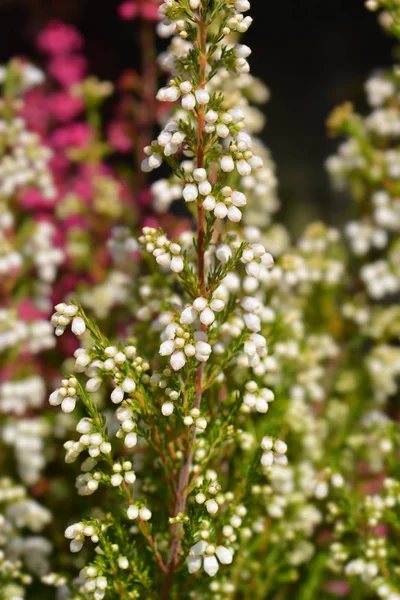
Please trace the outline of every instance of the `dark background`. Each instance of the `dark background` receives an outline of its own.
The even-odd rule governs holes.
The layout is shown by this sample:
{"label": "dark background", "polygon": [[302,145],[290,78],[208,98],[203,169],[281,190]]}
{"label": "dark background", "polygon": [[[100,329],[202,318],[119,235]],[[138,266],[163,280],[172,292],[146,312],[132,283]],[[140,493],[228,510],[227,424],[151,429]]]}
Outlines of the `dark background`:
{"label": "dark background", "polygon": [[[253,47],[252,71],[269,85],[272,97],[267,109],[268,122],[264,137],[277,162],[281,197],[285,205],[295,210],[298,228],[312,217],[323,217],[335,222],[343,216],[347,201],[346,197],[333,192],[324,170],[324,160],[336,148],[337,141],[328,139],[325,129],[325,120],[333,106],[346,100],[353,101],[359,110],[365,110],[363,83],[372,70],[391,64],[393,43],[384,34],[377,23],[376,16],[365,9],[363,0],[252,0],[253,25],[245,41]],[[118,0],[0,0],[0,64],[15,54],[23,54],[36,58],[33,43],[34,36],[49,18],[62,18],[75,24],[86,37],[86,53],[90,62],[91,71],[103,78],[115,79],[124,68],[138,65],[138,53],[136,48],[137,22],[121,23],[117,16]]]}

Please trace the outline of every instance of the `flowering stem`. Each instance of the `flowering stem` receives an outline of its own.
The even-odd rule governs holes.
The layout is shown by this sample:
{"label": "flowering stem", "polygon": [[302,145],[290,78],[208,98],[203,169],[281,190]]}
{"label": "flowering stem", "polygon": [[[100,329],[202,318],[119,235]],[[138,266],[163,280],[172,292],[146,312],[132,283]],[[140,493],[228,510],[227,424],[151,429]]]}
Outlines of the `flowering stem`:
{"label": "flowering stem", "polygon": [[[189,491],[189,481],[193,455],[193,450],[196,437],[195,428],[189,438],[186,454],[180,473],[176,496],[175,516],[185,513],[187,498]],[[165,600],[169,599],[181,543],[181,532],[182,528],[179,523],[174,523],[171,532],[171,542],[166,575],[161,598]],[[201,295],[206,295],[205,265],[204,257],[205,253],[205,214],[202,202],[200,198],[197,202],[198,222],[198,244],[197,248],[198,260],[198,272]],[[200,79],[199,86],[202,90],[206,84],[207,46],[207,28],[203,13],[201,10],[198,22],[200,53]],[[197,118],[198,131],[197,160],[197,168],[204,168],[205,161],[203,141],[205,118],[204,105],[202,104],[198,107]],[[192,408],[200,408],[202,396],[202,386],[204,370],[204,362],[197,367],[195,400]],[[206,332],[206,327],[202,324],[202,330]]]}

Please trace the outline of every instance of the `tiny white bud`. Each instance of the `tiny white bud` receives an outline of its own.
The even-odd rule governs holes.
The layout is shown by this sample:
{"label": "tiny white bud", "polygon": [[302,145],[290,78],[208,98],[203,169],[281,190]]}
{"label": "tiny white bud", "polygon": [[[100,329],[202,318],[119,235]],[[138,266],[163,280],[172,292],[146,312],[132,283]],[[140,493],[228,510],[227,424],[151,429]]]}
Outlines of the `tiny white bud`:
{"label": "tiny white bud", "polygon": [[72,326],[71,327],[72,331],[75,335],[80,336],[86,331],[86,326],[84,321],[83,318],[79,317],[75,317],[72,322]]}

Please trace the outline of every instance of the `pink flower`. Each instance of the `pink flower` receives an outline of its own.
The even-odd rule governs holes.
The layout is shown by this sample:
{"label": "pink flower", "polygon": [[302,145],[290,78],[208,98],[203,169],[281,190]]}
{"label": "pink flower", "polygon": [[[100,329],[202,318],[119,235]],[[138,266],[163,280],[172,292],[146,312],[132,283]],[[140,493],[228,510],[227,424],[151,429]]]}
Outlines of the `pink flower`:
{"label": "pink flower", "polygon": [[339,597],[343,597],[347,596],[350,590],[350,586],[346,581],[342,580],[334,580],[327,582],[324,590],[334,595]]}
{"label": "pink flower", "polygon": [[49,54],[56,55],[65,54],[81,50],[83,46],[83,41],[82,37],[77,30],[73,27],[60,21],[50,21],[38,36],[37,41],[37,47],[42,51]]}
{"label": "pink flower", "polygon": [[27,122],[30,129],[43,134],[47,131],[49,124],[49,116],[46,97],[43,88],[35,88],[28,91],[24,96],[24,104],[20,114]]}
{"label": "pink flower", "polygon": [[143,222],[144,226],[149,227],[157,228],[161,225],[156,217],[146,217]]}
{"label": "pink flower", "polygon": [[70,55],[66,56],[61,55],[53,57],[49,64],[49,72],[53,78],[63,86],[68,87],[82,80],[85,76],[87,69],[87,61],[83,56],[77,55]]}
{"label": "pink flower", "polygon": [[159,4],[157,0],[154,3],[150,0],[128,0],[119,5],[118,11],[121,18],[125,20],[132,20],[135,18],[141,18],[145,20],[154,21],[159,22],[159,17],[158,10]]}
{"label": "pink flower", "polygon": [[52,144],[58,149],[65,149],[71,147],[82,147],[88,142],[92,134],[90,126],[85,123],[76,123],[58,128],[54,133],[51,140]]}
{"label": "pink flower", "polygon": [[81,99],[73,96],[64,91],[60,91],[52,94],[48,97],[48,107],[53,116],[60,122],[67,122],[72,120],[83,110],[83,103]]}
{"label": "pink flower", "polygon": [[54,177],[56,182],[60,183],[67,177],[68,171],[70,167],[70,163],[67,157],[61,152],[56,152],[53,156],[50,162],[50,166]]}
{"label": "pink flower", "polygon": [[20,319],[24,321],[28,321],[45,318],[44,313],[39,310],[28,298],[24,298],[18,306],[18,314]]}
{"label": "pink flower", "polygon": [[44,198],[40,192],[34,188],[29,189],[21,196],[20,201],[21,206],[26,209],[31,211],[46,210],[52,209],[54,207],[55,201],[54,199],[49,201],[48,199]]}
{"label": "pink flower", "polygon": [[109,124],[108,130],[108,140],[111,145],[118,151],[122,153],[128,153],[132,148],[132,141],[127,132],[124,123],[120,121],[114,121]]}

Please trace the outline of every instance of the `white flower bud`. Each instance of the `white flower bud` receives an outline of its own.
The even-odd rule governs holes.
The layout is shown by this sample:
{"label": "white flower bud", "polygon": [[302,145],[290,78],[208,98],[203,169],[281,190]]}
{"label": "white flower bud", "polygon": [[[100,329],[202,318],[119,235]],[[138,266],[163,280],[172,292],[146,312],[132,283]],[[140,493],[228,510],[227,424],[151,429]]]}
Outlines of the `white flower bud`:
{"label": "white flower bud", "polygon": [[200,317],[200,322],[207,326],[211,325],[214,321],[215,319],[215,315],[212,309],[208,307],[207,307],[201,312]]}
{"label": "white flower bud", "polygon": [[220,563],[224,565],[228,565],[232,563],[233,559],[233,555],[232,551],[223,546],[218,546],[216,550],[216,555]]}
{"label": "white flower bud", "polygon": [[77,540],[79,539],[75,539],[70,542],[70,550],[72,553],[76,553],[78,552],[82,549],[83,545],[83,541]]}
{"label": "white flower bud", "polygon": [[200,105],[204,105],[210,102],[210,97],[208,93],[205,89],[199,89],[195,91],[195,96],[197,101]]}
{"label": "white flower bud", "polygon": [[162,405],[161,410],[163,415],[167,417],[171,415],[174,411],[174,406],[172,402],[166,402]]}
{"label": "white flower bud", "polygon": [[274,447],[277,453],[282,454],[286,454],[287,450],[287,445],[284,441],[280,440],[276,440],[274,444]]}
{"label": "white flower bud", "polygon": [[231,249],[227,244],[223,244],[219,246],[218,246],[216,250],[216,255],[219,261],[225,264],[232,258],[233,254]]}
{"label": "white flower bud", "polygon": [[229,133],[229,128],[224,124],[218,124],[216,129],[218,137],[224,138],[228,137],[230,132]]}
{"label": "white flower bud", "polygon": [[231,172],[233,171],[235,166],[234,163],[233,158],[229,155],[227,155],[221,158],[221,169],[225,172]]}
{"label": "white flower bud", "polygon": [[73,411],[76,405],[76,401],[75,398],[67,397],[62,401],[61,408],[64,413],[69,413]]}
{"label": "white flower bud", "polygon": [[198,168],[193,171],[193,178],[198,182],[205,181],[207,178],[207,173],[205,169],[203,168]]}
{"label": "white flower bud", "polygon": [[124,397],[124,392],[122,388],[118,387],[117,387],[112,391],[111,396],[111,401],[116,404],[117,404],[121,403]]}
{"label": "white flower bud", "polygon": [[251,262],[246,265],[246,273],[251,277],[258,277],[260,271],[260,267],[258,263],[254,262]]}
{"label": "white flower bud", "polygon": [[222,219],[226,217],[228,212],[227,206],[222,202],[220,202],[216,204],[214,211],[215,216],[218,218]]}
{"label": "white flower bud", "polygon": [[171,261],[170,267],[173,272],[178,273],[182,272],[184,268],[184,262],[182,257],[180,256],[174,256]]}
{"label": "white flower bud", "polygon": [[210,211],[214,209],[216,204],[216,201],[214,197],[212,196],[207,196],[203,202],[203,206],[205,210]]}
{"label": "white flower bud", "polygon": [[49,402],[51,406],[58,406],[62,403],[63,399],[64,398],[60,395],[59,390],[56,390],[50,394],[49,398]]}
{"label": "white flower bud", "polygon": [[136,384],[134,380],[130,378],[126,378],[122,384],[122,390],[126,393],[130,393],[136,390]]}
{"label": "white flower bud", "polygon": [[213,499],[209,499],[206,503],[205,505],[208,513],[213,515],[217,513],[219,509],[218,503]]}
{"label": "white flower bud", "polygon": [[236,0],[235,3],[235,7],[238,12],[245,12],[249,10],[250,10],[250,4],[249,0]]}
{"label": "white flower bud", "polygon": [[135,432],[131,432],[127,434],[125,438],[124,443],[127,448],[132,448],[136,446],[137,444],[137,435]]}
{"label": "white flower bud", "polygon": [[121,474],[117,473],[116,473],[112,475],[110,481],[112,486],[117,487],[123,482],[123,478]]}
{"label": "white flower bud", "polygon": [[138,518],[139,514],[139,510],[137,506],[135,505],[130,505],[127,511],[127,515],[130,520],[134,520]]}
{"label": "white flower bud", "polygon": [[241,221],[242,217],[242,214],[240,210],[235,206],[230,206],[227,212],[227,215],[230,221],[237,223]]}
{"label": "white flower bud", "polygon": [[212,190],[212,186],[209,181],[203,181],[199,183],[198,188],[201,195],[206,196],[210,194]]}
{"label": "white flower bud", "polygon": [[75,335],[80,336],[86,331],[86,326],[84,321],[83,318],[79,317],[75,317],[72,322],[72,326],[71,327],[72,331]]}
{"label": "white flower bud", "polygon": [[195,299],[193,303],[193,307],[196,311],[200,312],[204,310],[206,308],[207,304],[207,299],[204,297],[199,297]]}
{"label": "white flower bud", "polygon": [[237,162],[236,166],[238,171],[241,176],[246,176],[251,174],[252,169],[250,165],[246,160],[242,159]]}
{"label": "white flower bud", "polygon": [[155,153],[150,156],[148,160],[149,164],[149,166],[153,169],[155,169],[161,166],[162,162],[162,157],[158,154]]}
{"label": "white flower bud", "polygon": [[192,307],[188,307],[182,311],[180,318],[180,321],[182,324],[189,325],[193,323],[197,317],[197,313],[195,309]]}
{"label": "white flower bud", "polygon": [[171,87],[165,88],[165,93],[164,95],[165,101],[170,102],[175,102],[181,96],[180,91],[177,87],[173,86],[169,86]]}
{"label": "white flower bud", "polygon": [[210,307],[213,311],[218,312],[222,311],[225,307],[225,303],[223,300],[216,298],[215,298],[211,301],[210,306]]}
{"label": "white flower bud", "polygon": [[267,468],[272,466],[274,462],[274,457],[272,452],[266,452],[262,454],[261,460],[261,464],[265,467]]}
{"label": "white flower bud", "polygon": [[246,205],[247,201],[246,196],[241,192],[236,190],[234,191],[233,191],[231,196],[232,200],[232,203],[237,207],[242,207]]}
{"label": "white flower bud", "polygon": [[173,370],[176,371],[180,370],[186,363],[186,358],[185,354],[181,351],[175,351],[171,357],[171,359],[170,363]]}
{"label": "white flower bud", "polygon": [[152,515],[151,511],[148,508],[144,507],[140,509],[139,514],[140,519],[144,521],[147,521],[151,519]]}
{"label": "white flower bud", "polygon": [[215,556],[211,555],[212,556],[205,556],[204,559],[203,564],[205,572],[211,577],[215,575],[218,571],[219,569],[219,565],[217,560]]}
{"label": "white flower bud", "polygon": [[250,47],[246,45],[238,44],[234,47],[234,53],[237,57],[242,58],[246,58],[250,56],[251,52],[252,52]]}
{"label": "white flower bud", "polygon": [[215,123],[218,119],[218,114],[217,112],[213,110],[209,110],[205,115],[205,120],[206,122],[211,124]]}
{"label": "white flower bud", "polygon": [[271,254],[267,252],[261,257],[262,264],[268,268],[271,268],[274,264],[274,260]]}
{"label": "white flower bud", "polygon": [[119,558],[118,556],[118,565],[121,569],[125,570],[129,568],[129,562],[127,558],[125,557],[120,556]]}
{"label": "white flower bud", "polygon": [[180,89],[183,94],[187,94],[191,92],[192,88],[192,85],[190,81],[185,81],[180,84]]}
{"label": "white flower bud", "polygon": [[186,202],[191,202],[196,200],[198,196],[198,189],[196,185],[192,184],[187,184],[183,190],[183,196]]}
{"label": "white flower bud", "polygon": [[93,393],[97,391],[100,388],[101,384],[101,379],[96,377],[97,378],[92,378],[87,381],[85,387],[88,392]]}
{"label": "white flower bud", "polygon": [[196,100],[195,96],[191,93],[184,95],[181,102],[182,106],[185,110],[189,111],[193,110],[196,104]]}

